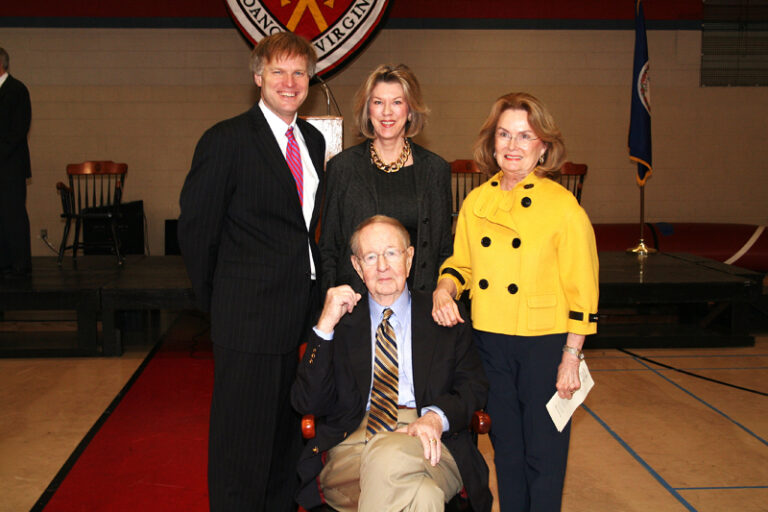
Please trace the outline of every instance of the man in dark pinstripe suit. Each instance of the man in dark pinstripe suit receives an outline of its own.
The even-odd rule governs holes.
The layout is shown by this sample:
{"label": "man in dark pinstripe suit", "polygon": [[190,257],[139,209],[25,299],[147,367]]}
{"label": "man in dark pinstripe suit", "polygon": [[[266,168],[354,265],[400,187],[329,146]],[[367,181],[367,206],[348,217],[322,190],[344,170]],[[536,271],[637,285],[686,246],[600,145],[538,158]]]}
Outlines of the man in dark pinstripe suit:
{"label": "man in dark pinstripe suit", "polygon": [[0,47],[0,278],[20,278],[28,275],[31,269],[30,225],[26,208],[27,180],[31,175],[30,154],[27,138],[31,121],[31,106],[29,93],[25,85],[8,73],[9,63],[9,56],[5,49]]}
{"label": "man in dark pinstripe suit", "polygon": [[187,269],[200,307],[211,314],[211,335],[214,347],[215,379],[211,409],[208,476],[211,511],[294,511],[293,494],[297,484],[295,469],[301,446],[298,415],[291,409],[289,394],[297,365],[297,348],[303,337],[305,323],[319,304],[316,285],[319,260],[314,238],[323,181],[324,141],[320,132],[295,115],[306,96],[317,58],[308,41],[287,31],[264,38],[253,51],[251,65],[256,85],[261,88],[261,100],[247,112],[215,125],[201,137],[182,191],[178,236]]}

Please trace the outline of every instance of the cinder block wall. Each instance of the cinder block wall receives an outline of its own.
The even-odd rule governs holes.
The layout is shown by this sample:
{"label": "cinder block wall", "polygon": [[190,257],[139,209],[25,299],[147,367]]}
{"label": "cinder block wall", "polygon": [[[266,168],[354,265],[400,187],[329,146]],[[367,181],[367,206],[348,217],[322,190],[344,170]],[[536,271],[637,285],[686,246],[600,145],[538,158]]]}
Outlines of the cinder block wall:
{"label": "cinder block wall", "polygon": [[[213,123],[246,110],[258,96],[248,69],[249,46],[235,29],[2,29],[0,44],[11,53],[11,73],[28,85],[33,101],[33,121],[30,136],[33,173],[28,196],[34,255],[51,254],[39,239],[40,229],[47,229],[53,242],[59,241],[62,225],[55,183],[63,179],[65,164],[91,159],[110,159],[130,164],[124,200],[142,199],[148,219],[149,244],[153,254],[163,254],[164,219],[178,217],[178,198],[198,137]],[[564,134],[571,160],[590,165],[582,201],[594,223],[639,221],[639,193],[626,147],[629,113],[629,95],[634,34],[630,31],[558,30],[383,30],[361,56],[328,81],[346,117],[351,120],[353,94],[370,70],[381,63],[406,63],[417,73],[432,111],[428,126],[416,140],[449,160],[470,157],[473,140],[494,99],[508,91],[525,90],[541,98],[551,109]],[[649,31],[655,172],[646,189],[646,220],[768,224],[768,150],[765,144],[768,88],[699,88],[700,33],[696,31]],[[302,114],[325,115],[326,103],[320,87],[313,87]],[[357,142],[352,125],[345,122],[345,145]]]}

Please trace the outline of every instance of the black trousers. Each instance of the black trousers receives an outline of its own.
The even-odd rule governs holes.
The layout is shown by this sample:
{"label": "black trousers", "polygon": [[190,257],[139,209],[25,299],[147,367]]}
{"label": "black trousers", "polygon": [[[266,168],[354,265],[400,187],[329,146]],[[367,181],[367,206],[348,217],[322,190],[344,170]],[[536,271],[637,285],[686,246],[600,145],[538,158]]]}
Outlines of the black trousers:
{"label": "black trousers", "polygon": [[297,463],[301,451],[300,418],[290,405],[290,392],[298,363],[298,354],[294,352],[284,355],[254,354],[231,350],[214,344],[215,370],[210,422],[208,476],[210,511],[215,512],[287,512],[296,510],[294,496],[298,486]]}
{"label": "black trousers", "polygon": [[534,337],[525,337],[475,331],[474,337],[490,385],[487,408],[493,422],[489,436],[493,446],[501,512],[555,512],[560,510],[567,460],[570,432],[570,422],[561,433],[556,430],[545,405],[556,391],[557,370],[562,356],[562,348],[566,340],[566,333]]}
{"label": "black trousers", "polygon": [[0,271],[13,271],[22,272],[31,269],[31,253],[30,226],[25,204],[27,191],[26,179],[22,177],[0,177]]}

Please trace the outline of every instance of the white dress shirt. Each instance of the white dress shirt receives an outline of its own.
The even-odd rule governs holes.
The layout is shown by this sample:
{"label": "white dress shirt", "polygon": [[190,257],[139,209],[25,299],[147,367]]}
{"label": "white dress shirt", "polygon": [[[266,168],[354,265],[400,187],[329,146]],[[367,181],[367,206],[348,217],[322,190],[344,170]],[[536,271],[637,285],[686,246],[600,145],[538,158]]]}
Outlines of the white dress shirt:
{"label": "white dress shirt", "polygon": [[[287,124],[264,104],[263,100],[260,100],[259,105],[276,139],[284,157],[286,157],[288,140],[285,133],[292,125],[294,135],[299,147],[302,165],[303,177],[303,189],[302,208],[307,230],[309,229],[314,208],[319,181],[318,175],[311,160],[303,135],[296,123],[296,114],[290,124]],[[316,267],[308,241],[308,246],[311,270],[311,278],[316,280]],[[310,237],[315,235],[307,233]]]}

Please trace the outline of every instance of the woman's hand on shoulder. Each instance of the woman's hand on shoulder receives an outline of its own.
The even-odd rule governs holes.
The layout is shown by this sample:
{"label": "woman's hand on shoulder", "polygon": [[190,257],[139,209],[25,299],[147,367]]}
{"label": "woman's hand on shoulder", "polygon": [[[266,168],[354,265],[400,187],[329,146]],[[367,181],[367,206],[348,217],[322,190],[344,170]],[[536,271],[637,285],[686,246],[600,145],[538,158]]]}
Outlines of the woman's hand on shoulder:
{"label": "woman's hand on shoulder", "polygon": [[456,293],[456,286],[451,279],[446,278],[440,280],[433,294],[433,306],[432,315],[435,322],[439,325],[447,327],[451,327],[459,323],[464,323],[463,319],[460,315],[457,303],[453,299]]}

